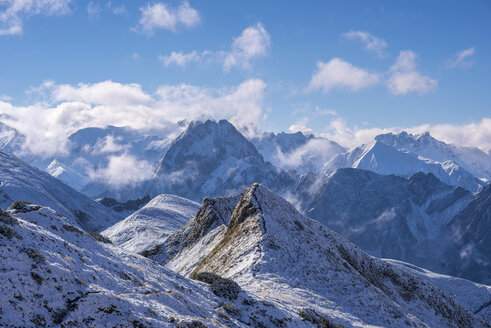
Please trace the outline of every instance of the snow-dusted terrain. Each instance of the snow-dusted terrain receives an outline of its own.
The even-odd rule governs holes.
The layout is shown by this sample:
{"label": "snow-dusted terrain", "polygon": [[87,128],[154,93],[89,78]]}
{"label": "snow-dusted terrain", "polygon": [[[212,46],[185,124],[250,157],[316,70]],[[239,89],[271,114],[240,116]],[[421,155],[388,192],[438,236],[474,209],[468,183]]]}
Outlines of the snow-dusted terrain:
{"label": "snow-dusted terrain", "polygon": [[[175,273],[150,260],[107,243],[99,237],[95,238],[79,229],[68,220],[50,209],[30,206],[27,213],[17,213],[14,218],[4,212],[0,213],[0,294],[0,326],[7,327],[235,327],[250,327],[228,313],[238,311],[230,306],[227,299],[214,295],[206,284],[194,282]],[[287,327],[311,327],[309,323],[304,323],[297,314],[277,309],[273,304],[255,300],[242,291],[239,298],[244,302],[238,310],[256,321],[258,325],[265,327],[279,327],[274,320],[281,319],[288,323]]]}
{"label": "snow-dusted terrain", "polygon": [[[350,327],[489,327],[480,316],[472,314],[474,303],[459,304],[449,293],[452,289],[441,289],[432,284],[430,280],[394,264],[382,261],[370,256],[321,224],[302,215],[290,204],[261,185],[253,184],[243,196],[213,199],[206,199],[197,216],[179,231],[168,237],[168,241],[143,254],[195,279],[207,271],[231,279],[239,284],[246,292],[274,303],[282,310],[300,313],[313,313],[317,319],[324,317],[330,322]],[[468,288],[483,289],[480,285],[468,282]],[[480,298],[485,296],[481,289]]]}
{"label": "snow-dusted terrain", "polygon": [[199,204],[177,196],[172,195],[162,194],[153,199],[143,207],[125,219],[103,231],[102,234],[111,240],[115,244],[133,252],[140,253],[146,250],[154,247],[167,236],[178,230],[194,217],[200,208]]}
{"label": "snow-dusted terrain", "polygon": [[348,152],[338,155],[324,165],[325,172],[329,173],[339,168],[344,168],[348,167],[369,170],[381,174],[392,174],[407,177],[419,172],[432,173],[442,181],[448,184],[462,187],[472,192],[478,192],[486,183],[476,177],[454,162],[450,159],[441,162],[422,157],[415,153],[408,152],[403,148],[397,149],[377,139],[376,140],[358,147]]}
{"label": "snow-dusted terrain", "polygon": [[102,205],[83,194],[73,189],[61,181],[12,155],[0,149],[0,206],[5,209],[16,201],[26,201],[50,207],[68,218],[88,231],[99,231],[117,222],[117,218],[113,216],[112,212],[108,210]]}

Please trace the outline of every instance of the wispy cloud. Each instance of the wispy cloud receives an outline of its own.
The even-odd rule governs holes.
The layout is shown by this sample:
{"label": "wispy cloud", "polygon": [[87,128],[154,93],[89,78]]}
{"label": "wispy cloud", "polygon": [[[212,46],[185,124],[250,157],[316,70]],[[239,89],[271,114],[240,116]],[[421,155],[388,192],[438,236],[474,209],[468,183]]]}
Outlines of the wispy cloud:
{"label": "wispy cloud", "polygon": [[417,56],[416,53],[410,50],[401,51],[394,65],[390,69],[391,75],[387,83],[388,86],[391,92],[396,95],[401,95],[416,92],[420,94],[427,94],[435,91],[438,85],[438,82],[428,76],[423,75],[416,70],[416,60]]}
{"label": "wispy cloud", "polygon": [[379,74],[370,72],[367,70],[354,66],[350,63],[338,58],[332,58],[329,62],[325,63],[320,60],[317,64],[317,71],[314,72],[307,89],[308,91],[317,90],[321,90],[326,93],[334,89],[348,89],[352,91],[357,91],[361,89],[370,87],[378,83],[380,79]]}
{"label": "wispy cloud", "polygon": [[378,38],[374,36],[368,32],[359,30],[357,31],[352,30],[346,33],[342,34],[342,37],[349,40],[353,40],[361,42],[365,49],[372,52],[376,53],[380,57],[385,57],[385,49],[387,48],[387,44],[385,40]]}
{"label": "wispy cloud", "polygon": [[189,53],[177,52],[172,51],[171,54],[166,56],[160,55],[159,59],[165,67],[172,65],[176,65],[182,67],[186,66],[192,62],[202,62],[211,57],[212,53],[209,51],[204,51],[200,53],[193,51]]}
{"label": "wispy cloud", "polygon": [[71,11],[69,7],[71,0],[28,0],[30,1],[22,0],[2,0],[0,3],[0,35],[12,35],[21,34],[23,30],[23,20],[29,16],[40,15],[44,15],[48,16],[55,15],[64,15]]}
{"label": "wispy cloud", "polygon": [[474,63],[472,59],[475,53],[475,47],[471,47],[460,51],[455,54],[452,58],[447,59],[446,63],[446,67],[449,69],[458,68],[456,67],[463,68],[467,68],[471,67]]}
{"label": "wispy cloud", "polygon": [[185,1],[176,8],[169,7],[167,4],[159,2],[152,4],[148,4],[144,7],[140,7],[141,15],[138,27],[132,29],[137,31],[139,30],[151,36],[156,30],[165,29],[175,32],[179,26],[189,28],[197,26],[201,22],[201,18],[197,10],[191,7],[187,1]]}

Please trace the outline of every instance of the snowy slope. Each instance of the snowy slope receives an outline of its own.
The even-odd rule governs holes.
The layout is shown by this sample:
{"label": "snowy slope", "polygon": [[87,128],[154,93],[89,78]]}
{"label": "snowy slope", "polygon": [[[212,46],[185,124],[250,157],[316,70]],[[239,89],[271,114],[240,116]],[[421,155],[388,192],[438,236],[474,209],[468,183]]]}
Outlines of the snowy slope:
{"label": "snowy slope", "polygon": [[[183,273],[190,273],[190,277],[199,277],[201,273],[209,272],[234,280],[248,293],[268,300],[282,309],[294,312],[316,313],[316,317],[322,316],[333,323],[340,323],[348,327],[382,326],[387,327],[489,327],[483,321],[462,306],[453,298],[427,281],[398,267],[372,257],[319,223],[303,216],[290,204],[261,185],[254,184],[231,211],[232,198],[207,199],[195,218],[182,229],[169,237],[175,240],[144,254],[167,265],[184,261],[194,265],[183,268]],[[180,249],[194,249],[195,252],[174,253],[172,247]]]}
{"label": "snowy slope", "polygon": [[143,207],[125,219],[103,231],[102,234],[108,238],[115,244],[130,251],[139,253],[154,247],[167,236],[176,231],[186,224],[199,210],[199,204],[177,196],[163,194],[154,198]]}
{"label": "snowy slope", "polygon": [[260,182],[276,190],[279,190],[294,182],[294,177],[264,160],[252,143],[239,133],[232,124],[225,120],[217,122],[210,120],[204,122],[199,121],[193,122],[187,128],[172,144],[161,160],[155,177],[148,188],[151,195],[163,193],[175,194],[196,201],[201,201],[204,197],[213,196],[222,196],[238,192],[253,182]]}
{"label": "snowy slope", "polygon": [[0,150],[0,206],[5,209],[15,201],[27,201],[50,207],[75,222],[88,231],[100,230],[110,225],[114,224],[117,220],[108,210],[98,203],[53,177],[49,174],[34,167],[11,154],[4,151]]}
{"label": "snowy slope", "polygon": [[73,169],[62,163],[57,160],[53,160],[46,169],[46,173],[47,172],[56,178],[64,182],[73,188],[79,190],[86,185],[89,181],[89,177]]}
{"label": "snowy slope", "polygon": [[491,156],[477,148],[469,147],[460,147],[447,144],[434,138],[428,133],[412,135],[403,131],[396,134],[390,133],[377,136],[375,139],[388,145],[396,149],[415,154],[424,158],[439,162],[452,161],[472,174],[477,177],[491,180]]}
{"label": "snowy slope", "polygon": [[438,162],[423,158],[413,153],[391,147],[377,139],[367,144],[358,147],[346,153],[337,156],[325,164],[325,172],[329,173],[339,168],[344,168],[348,167],[369,170],[381,174],[395,174],[401,176],[408,177],[418,172],[433,173],[437,178],[446,183],[451,185],[460,186],[472,192],[477,192],[486,184],[458,165],[450,160]]}
{"label": "snowy slope", "polygon": [[251,141],[264,158],[264,159],[285,170],[294,169],[298,174],[303,174],[309,171],[316,173],[321,172],[324,164],[338,154],[346,152],[346,149],[342,147],[338,144],[329,140],[311,135],[306,135],[301,132],[291,133],[286,133],[282,132],[277,134],[273,133],[265,133],[257,137],[252,138]]}
{"label": "snowy slope", "polygon": [[[68,220],[48,208],[35,207],[31,212],[16,214],[17,219],[0,212],[0,294],[0,326],[13,327],[110,327],[249,327],[227,313],[234,310],[226,304],[227,300],[212,293],[206,284],[194,282],[175,273],[154,262],[115,246],[98,241],[76,227]],[[255,319],[259,326],[275,327],[274,322],[281,319],[288,323],[285,327],[312,327],[311,323],[303,323],[298,315],[277,309],[272,304],[256,301],[244,293],[240,293],[240,299],[246,301],[239,310],[247,316]]]}

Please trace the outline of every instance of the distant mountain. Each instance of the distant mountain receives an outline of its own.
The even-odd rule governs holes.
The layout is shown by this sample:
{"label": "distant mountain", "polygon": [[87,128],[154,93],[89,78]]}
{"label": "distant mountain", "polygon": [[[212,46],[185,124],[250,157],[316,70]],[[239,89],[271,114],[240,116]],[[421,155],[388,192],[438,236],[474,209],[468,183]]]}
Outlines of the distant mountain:
{"label": "distant mountain", "polygon": [[273,133],[265,133],[257,137],[252,138],[251,141],[264,158],[264,159],[285,170],[294,169],[298,174],[303,174],[309,172],[318,173],[322,171],[324,164],[338,154],[346,152],[346,149],[334,142],[329,140],[311,135],[306,135],[301,132],[291,133],[286,133],[282,132],[277,134]]}
{"label": "distant mountain", "polygon": [[201,201],[204,197],[228,195],[241,190],[252,182],[261,182],[275,190],[280,190],[293,183],[295,177],[265,161],[253,144],[249,141],[226,120],[216,121],[209,120],[205,122],[196,121],[191,123],[188,127],[171,145],[160,161],[159,166],[154,178],[149,184],[149,193],[153,195],[164,193],[175,194],[196,201]]}
{"label": "distant mountain", "polygon": [[450,160],[442,162],[437,162],[420,157],[413,153],[400,150],[390,146],[376,138],[376,140],[364,145],[358,147],[346,153],[337,156],[325,164],[325,171],[328,173],[340,168],[344,168],[348,167],[369,170],[381,174],[393,174],[405,177],[408,177],[418,172],[432,173],[442,181],[448,184],[462,187],[472,192],[477,192],[486,184],[458,165]]}
{"label": "distant mountain", "polygon": [[[292,192],[298,207],[311,217],[319,221],[348,239],[374,256],[402,260],[438,272],[474,280],[483,283],[489,283],[488,278],[491,272],[488,265],[482,262],[471,268],[465,266],[465,262],[454,248],[452,241],[453,237],[447,230],[448,223],[473,200],[472,194],[461,187],[450,186],[440,181],[431,173],[418,173],[408,178],[391,175],[381,175],[365,170],[347,168],[337,170],[328,176],[304,176]],[[470,228],[474,233],[479,229]]]}
{"label": "distant mountain", "polygon": [[100,204],[81,193],[73,189],[61,181],[55,178],[46,172],[34,167],[11,154],[0,149],[0,206],[5,209],[15,201],[27,201],[50,207],[75,222],[88,231],[100,230],[113,224],[118,221],[113,214]]}
{"label": "distant mountain", "polygon": [[483,178],[487,180],[491,180],[491,156],[477,148],[469,147],[460,147],[447,144],[432,137],[428,132],[421,134],[413,135],[405,132],[401,132],[396,134],[392,133],[384,134],[378,136],[374,139],[396,149],[415,154],[423,158],[442,163],[447,161],[451,161],[455,163],[478,178]]}
{"label": "distant mountain", "polygon": [[166,237],[172,233],[178,230],[188,222],[199,210],[199,204],[177,196],[163,194],[154,198],[143,207],[125,219],[103,231],[102,234],[113,241],[116,245],[133,252],[141,252],[147,249],[154,247]]}
{"label": "distant mountain", "polygon": [[[389,263],[370,256],[321,224],[302,215],[290,204],[261,185],[254,184],[241,196],[212,199],[206,199],[197,215],[180,230],[168,237],[164,243],[142,254],[195,279],[207,279],[215,276],[233,280],[246,292],[252,295],[260,295],[279,307],[295,312],[315,325],[328,327],[340,324],[347,327],[364,326],[404,327],[408,326],[421,327],[490,327],[479,317],[471,313],[480,302],[466,302],[468,298],[462,297],[459,301],[466,303],[467,309],[446,292],[432,284],[431,280],[401,266]],[[478,290],[481,286],[470,283],[466,288]],[[485,290],[480,290],[480,300],[490,293]],[[448,279],[447,290],[455,290],[450,287],[455,281]]]}

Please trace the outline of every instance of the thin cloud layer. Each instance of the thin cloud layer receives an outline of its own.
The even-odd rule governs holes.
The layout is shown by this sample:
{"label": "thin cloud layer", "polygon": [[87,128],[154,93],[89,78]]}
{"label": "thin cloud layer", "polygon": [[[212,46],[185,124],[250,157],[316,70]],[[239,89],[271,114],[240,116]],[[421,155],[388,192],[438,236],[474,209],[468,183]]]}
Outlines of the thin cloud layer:
{"label": "thin cloud layer", "polygon": [[236,87],[218,88],[199,87],[185,84],[161,86],[154,94],[145,93],[138,84],[123,84],[107,81],[92,84],[66,85],[58,85],[51,82],[36,90],[46,95],[47,99],[28,106],[17,106],[7,101],[0,101],[0,116],[2,122],[12,127],[25,136],[25,142],[22,149],[23,154],[47,157],[66,154],[68,136],[80,129],[90,127],[104,127],[108,125],[127,126],[142,131],[168,137],[176,136],[181,130],[177,123],[181,121],[187,121],[206,118],[228,119],[245,131],[258,124],[262,116],[262,102],[266,85],[262,80],[253,79],[245,81]]}
{"label": "thin cloud layer", "polygon": [[361,42],[364,48],[368,51],[374,52],[380,57],[385,57],[385,49],[387,48],[387,44],[385,40],[378,38],[374,36],[368,32],[364,31],[355,31],[353,30],[346,33],[342,34],[342,37],[349,40],[352,40]]}
{"label": "thin cloud layer", "polygon": [[29,16],[40,15],[50,16],[53,15],[62,15],[67,14],[70,10],[69,6],[71,1],[72,0],[3,0],[0,3],[0,35],[14,35],[21,34],[23,30],[23,20]]}
{"label": "thin cloud layer", "polygon": [[152,4],[148,4],[144,7],[140,7],[141,17],[139,21],[139,25],[135,30],[140,30],[149,35],[153,35],[156,30],[165,29],[175,32],[179,26],[190,28],[196,26],[201,22],[201,18],[197,10],[191,7],[187,1],[184,1],[179,7],[175,8],[169,7],[167,4],[159,2]]}
{"label": "thin cloud layer", "polygon": [[472,59],[475,53],[475,47],[471,47],[460,51],[455,54],[452,58],[447,59],[446,63],[446,67],[449,69],[458,68],[456,67],[463,68],[469,68],[475,63]]}
{"label": "thin cloud layer", "polygon": [[375,85],[379,82],[379,75],[375,73],[371,73],[364,69],[354,66],[350,63],[338,58],[332,58],[329,62],[325,63],[320,60],[317,64],[317,70],[313,75],[308,88],[309,91],[316,90],[321,90],[326,93],[334,89],[348,89],[352,91],[355,91]]}
{"label": "thin cloud layer", "polygon": [[435,91],[438,85],[438,82],[428,76],[425,76],[416,70],[416,60],[417,56],[416,53],[410,50],[404,50],[406,51],[401,51],[394,65],[390,69],[391,75],[387,83],[388,87],[393,94],[398,95],[402,95],[415,92],[421,94],[427,94]]}

